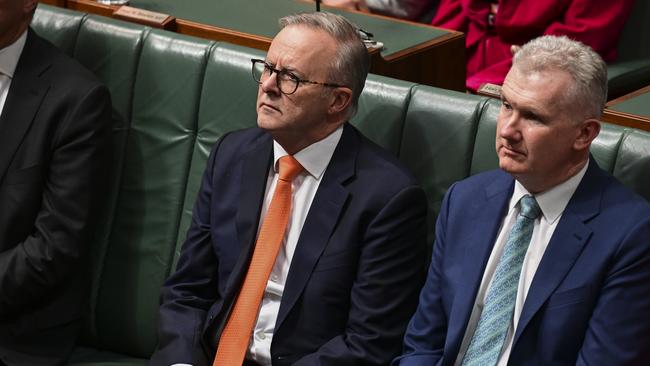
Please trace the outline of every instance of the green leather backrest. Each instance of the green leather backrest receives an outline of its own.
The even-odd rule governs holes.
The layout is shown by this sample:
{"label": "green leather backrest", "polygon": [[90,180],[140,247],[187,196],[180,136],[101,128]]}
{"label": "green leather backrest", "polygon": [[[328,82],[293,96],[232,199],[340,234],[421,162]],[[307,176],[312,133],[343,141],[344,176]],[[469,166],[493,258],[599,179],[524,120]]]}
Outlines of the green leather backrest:
{"label": "green leather backrest", "polygon": [[86,14],[62,8],[56,8],[45,6],[38,6],[32,26],[40,35],[51,42],[70,56],[73,56],[73,52],[78,32],[83,21],[87,16]]}
{"label": "green leather backrest", "polygon": [[630,129],[626,129],[623,133],[622,140],[617,150],[613,171],[613,175],[626,185],[650,201],[650,133],[645,131]]}
{"label": "green leather backrest", "polygon": [[132,102],[134,94],[135,77],[146,31],[140,27],[129,24],[119,26],[106,23],[104,17],[88,16],[80,27],[74,51],[74,57],[97,75],[107,86],[111,93],[113,109],[112,113],[113,127],[113,165],[106,168],[111,171],[111,192],[106,202],[109,207],[106,211],[107,218],[103,227],[105,232],[93,246],[93,263],[96,270],[93,274],[93,284],[91,298],[91,316],[87,322],[86,333],[83,342],[89,344],[97,344],[104,331],[98,323],[101,319],[98,315],[103,314],[101,309],[105,291],[110,289],[102,285],[113,269],[113,264],[106,260],[113,249],[115,219],[118,214],[116,207],[120,193],[121,181],[123,174],[124,154],[132,117]]}
{"label": "green leather backrest", "polygon": [[429,213],[427,221],[429,243],[433,240],[434,223],[446,190],[452,183],[469,175],[471,158],[476,131],[478,114],[482,100],[472,95],[419,85],[414,88],[408,107],[399,157],[413,173],[427,193]]}
{"label": "green leather backrest", "polygon": [[[91,311],[82,341],[85,346],[147,359],[156,345],[156,321],[161,284],[173,270],[191,218],[191,212],[210,149],[219,138],[229,131],[255,125],[257,85],[250,76],[250,59],[264,57],[263,53],[257,50],[194,38],[101,17],[40,5],[33,23],[33,27],[93,71],[110,89],[113,101],[114,159],[111,167],[113,192],[108,196],[101,229],[97,232],[93,244],[93,287],[91,297]],[[360,99],[358,112],[351,122],[373,141],[393,152],[410,168],[426,191],[429,205],[428,234],[431,244],[435,221],[444,194],[452,183],[473,174],[497,167],[498,161],[494,149],[495,123],[500,101],[371,75]],[[650,133],[603,124],[603,129],[591,150],[599,164],[650,201]]]}
{"label": "green leather backrest", "polygon": [[143,357],[148,356],[156,343],[156,327],[159,286],[169,274],[187,182],[187,175],[196,134],[198,109],[204,69],[211,42],[179,36],[166,32],[150,31],[144,40],[135,81],[132,118],[128,136],[122,177],[117,204],[117,211],[103,273],[97,312],[100,344],[111,346],[112,350]]}
{"label": "green leather backrest", "polygon": [[496,126],[495,122],[500,108],[500,101],[492,98],[488,98],[481,104],[479,120],[470,169],[470,175],[496,168],[498,167],[498,158],[496,152],[495,146]]}
{"label": "green leather backrest", "polygon": [[370,74],[367,79],[363,92],[360,97],[356,115],[351,119],[351,123],[357,127],[366,137],[397,155],[401,147],[403,127],[410,98],[411,89],[417,84]]}
{"label": "green leather backrest", "polygon": [[175,253],[172,268],[175,268],[179,252],[190,224],[192,211],[208,156],[214,143],[227,132],[256,125],[256,113],[255,106],[257,91],[257,84],[253,79],[251,73],[251,58],[257,58],[264,57],[264,53],[260,51],[228,44],[217,44],[211,51],[205,68],[198,113],[198,124],[196,132],[196,140],[193,148],[186,191],[183,201],[183,208],[179,231],[175,246]]}

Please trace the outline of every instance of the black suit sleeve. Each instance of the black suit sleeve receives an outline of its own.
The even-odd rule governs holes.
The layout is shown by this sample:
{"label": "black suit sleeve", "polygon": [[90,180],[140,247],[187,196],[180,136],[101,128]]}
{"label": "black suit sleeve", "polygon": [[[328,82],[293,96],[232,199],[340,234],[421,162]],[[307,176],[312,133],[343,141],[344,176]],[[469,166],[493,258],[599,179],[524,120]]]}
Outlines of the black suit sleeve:
{"label": "black suit sleeve", "polygon": [[51,123],[56,124],[49,148],[49,155],[45,161],[42,192],[32,192],[41,195],[40,207],[29,236],[16,245],[12,243],[1,243],[7,250],[0,253],[0,318],[6,318],[20,312],[25,307],[37,304],[53,292],[72,275],[79,276],[76,272],[82,266],[89,244],[90,228],[94,219],[99,215],[97,204],[105,195],[105,185],[110,156],[109,151],[111,132],[111,103],[108,89],[94,82],[84,95],[75,95],[69,98],[58,95],[48,95],[42,104],[61,103],[53,108],[58,112]]}

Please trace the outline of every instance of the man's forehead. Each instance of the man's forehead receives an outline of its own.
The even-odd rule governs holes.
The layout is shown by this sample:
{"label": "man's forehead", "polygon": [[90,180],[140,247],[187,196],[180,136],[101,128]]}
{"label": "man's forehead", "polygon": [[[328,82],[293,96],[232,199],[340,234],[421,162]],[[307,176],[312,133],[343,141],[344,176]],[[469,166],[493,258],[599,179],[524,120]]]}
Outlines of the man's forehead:
{"label": "man's forehead", "polygon": [[512,68],[505,78],[502,90],[502,95],[506,98],[518,96],[528,99],[545,100],[550,102],[564,98],[566,94],[565,92],[571,85],[571,76],[565,71],[557,69],[531,70],[521,70],[517,68]]}
{"label": "man's forehead", "polygon": [[330,37],[328,33],[319,29],[302,25],[289,25],[282,29],[273,40],[267,54],[267,61],[275,63],[280,60],[284,63],[286,67],[290,67],[292,63],[296,63],[302,60],[314,61],[329,57],[327,53],[336,48],[334,40]]}
{"label": "man's forehead", "polygon": [[298,45],[302,45],[308,43],[315,48],[319,48],[320,46],[317,42],[327,42],[331,37],[327,32],[319,28],[298,24],[292,24],[285,27],[278,32],[272,41],[271,46],[274,44]]}

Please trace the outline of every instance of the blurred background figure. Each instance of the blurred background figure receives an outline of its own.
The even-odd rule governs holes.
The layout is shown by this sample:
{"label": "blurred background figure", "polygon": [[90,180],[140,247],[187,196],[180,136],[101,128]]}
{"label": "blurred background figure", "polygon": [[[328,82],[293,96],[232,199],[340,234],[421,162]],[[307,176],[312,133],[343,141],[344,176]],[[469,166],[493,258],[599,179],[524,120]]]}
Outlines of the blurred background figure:
{"label": "blurred background figure", "polygon": [[564,1],[544,0],[441,0],[438,9],[431,25],[466,32],[467,62],[467,76],[466,85],[469,90],[475,91],[484,83],[502,84],[505,76],[511,65],[512,56],[511,45],[521,45],[541,35],[565,35],[572,39],[580,41],[594,49],[607,63],[616,59],[616,47],[620,34],[634,4],[634,0],[568,0]]}
{"label": "blurred background figure", "polygon": [[381,14],[414,21],[429,21],[434,13],[439,0],[324,0],[321,2],[325,5],[343,8],[350,10],[355,10]]}

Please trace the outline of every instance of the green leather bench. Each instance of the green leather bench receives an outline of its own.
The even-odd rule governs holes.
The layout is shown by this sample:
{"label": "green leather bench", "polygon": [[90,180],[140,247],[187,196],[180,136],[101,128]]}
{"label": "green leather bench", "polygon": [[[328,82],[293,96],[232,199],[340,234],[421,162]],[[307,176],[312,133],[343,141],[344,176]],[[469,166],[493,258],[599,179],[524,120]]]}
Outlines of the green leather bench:
{"label": "green leather bench", "polygon": [[[177,256],[189,223],[194,199],[210,148],[226,131],[255,125],[256,85],[250,75],[250,58],[263,56],[260,51],[194,38],[64,9],[40,5],[33,23],[34,29],[92,70],[108,85],[113,97],[114,158],[112,163],[113,189],[102,212],[104,224],[90,244],[93,249],[93,266],[90,311],[82,337],[71,361],[71,365],[144,365],[156,344],[156,324],[160,285],[175,267]],[[498,101],[371,75],[361,98],[359,112],[352,122],[372,139],[397,155],[416,175],[429,196],[429,239],[433,237],[433,225],[444,193],[451,183],[475,173],[497,167],[497,159],[494,150],[495,118],[499,108]],[[646,198],[650,199],[650,133],[605,124],[592,153],[601,165]]]}

